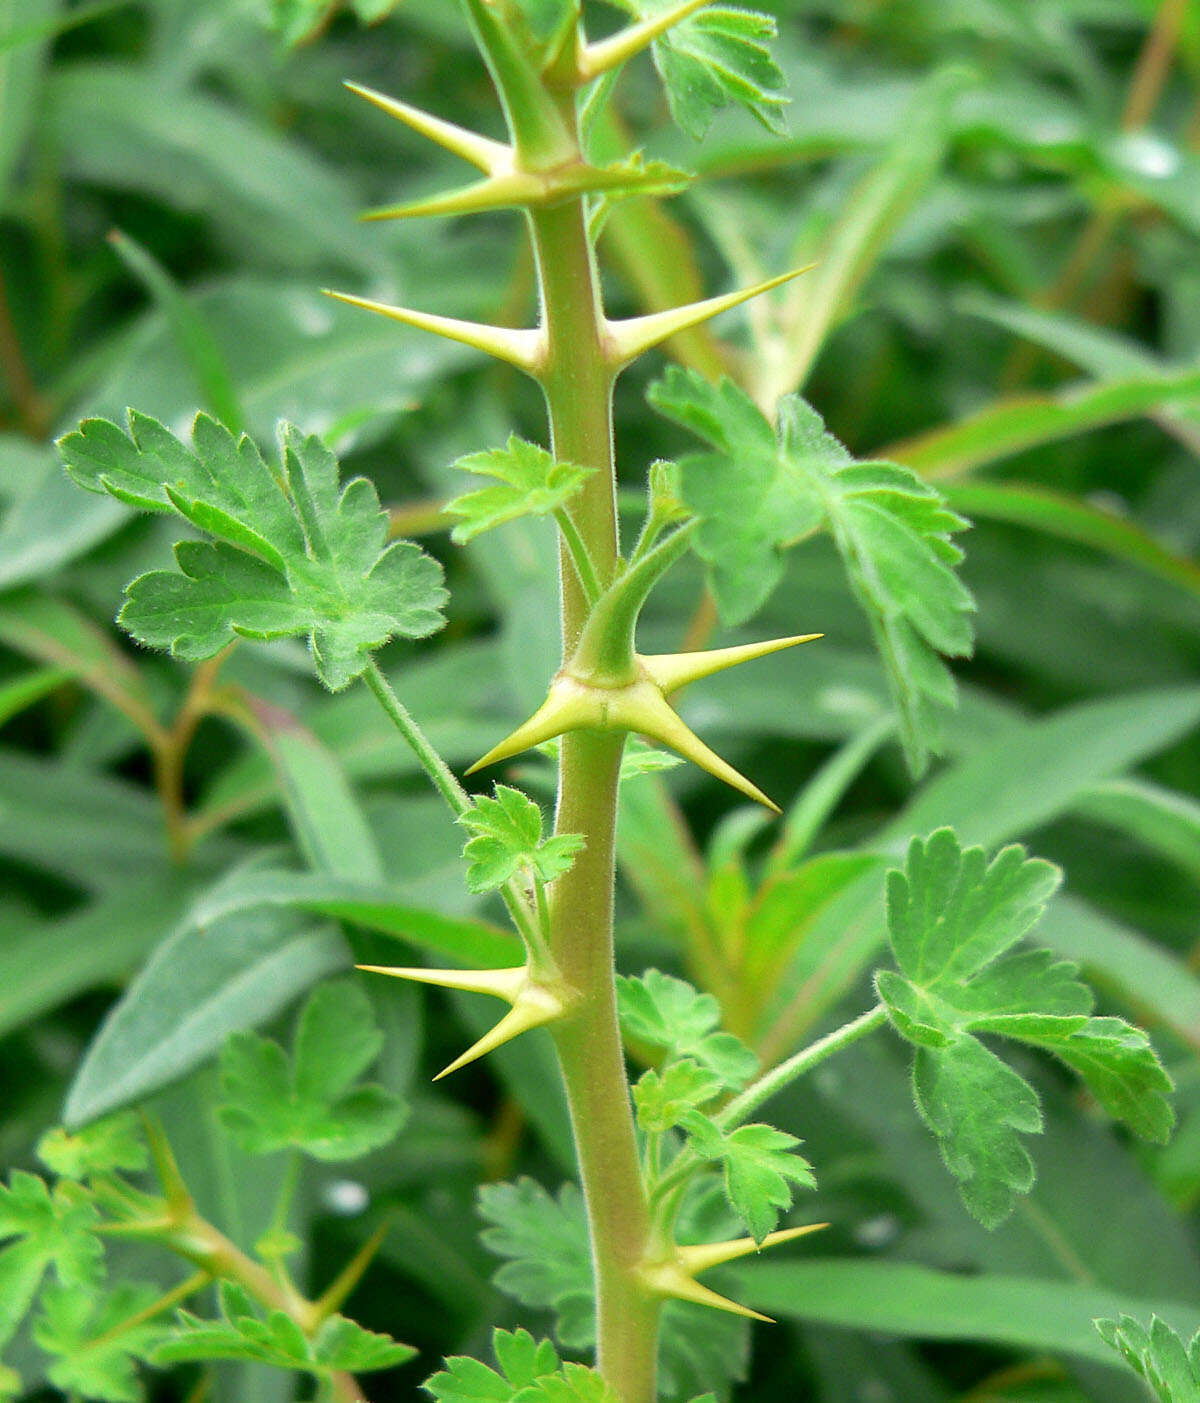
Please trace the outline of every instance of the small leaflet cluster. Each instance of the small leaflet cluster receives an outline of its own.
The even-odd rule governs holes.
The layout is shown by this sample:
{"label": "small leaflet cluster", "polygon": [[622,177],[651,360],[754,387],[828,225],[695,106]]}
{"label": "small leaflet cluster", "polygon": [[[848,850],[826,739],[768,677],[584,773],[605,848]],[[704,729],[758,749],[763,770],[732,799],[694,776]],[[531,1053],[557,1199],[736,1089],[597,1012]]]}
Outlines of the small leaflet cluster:
{"label": "small leaflet cluster", "polygon": [[[768,47],[776,32],[775,19],[770,15],[722,4],[713,4],[668,29],[652,46],[653,61],[662,81],[674,122],[696,141],[704,136],[718,111],[734,103],[745,108],[770,130],[784,132],[785,80]],[[612,0],[637,20],[651,19],[677,7],[677,0]]]}
{"label": "small leaflet cluster", "polygon": [[310,1338],[284,1310],[260,1311],[244,1289],[226,1281],[219,1289],[220,1318],[209,1321],[182,1310],[178,1314],[179,1330],[156,1347],[152,1359],[159,1364],[225,1359],[262,1364],[321,1377],[340,1371],[359,1373],[394,1367],[413,1359],[417,1351],[386,1336],[367,1330],[341,1315],[329,1315]]}
{"label": "small leaflet cluster", "polygon": [[403,1122],[407,1108],[401,1099],[378,1084],[356,1084],[362,1073],[379,1057],[384,1037],[373,1019],[369,999],[360,986],[349,979],[320,984],[309,997],[298,1019],[290,1058],[278,1043],[245,1030],[228,1037],[220,1057],[220,1122],[249,1154],[262,1155],[293,1148],[321,1161],[350,1160],[391,1141]]}
{"label": "small leaflet cluster", "polygon": [[1099,1334],[1147,1383],[1159,1403],[1200,1403],[1200,1331],[1186,1343],[1160,1318],[1152,1316],[1148,1327],[1124,1313],[1117,1319],[1102,1319],[1094,1322]]}
{"label": "small leaflet cluster", "polygon": [[[218,1358],[262,1363],[317,1376],[389,1368],[413,1358],[413,1348],[367,1330],[331,1310],[309,1335],[283,1310],[262,1310],[236,1283],[220,1283],[220,1317],[210,1321],[180,1310],[173,1324],[161,1310],[162,1287],[127,1280],[105,1290],[106,1262],[101,1231],[122,1222],[121,1205],[140,1205],[148,1220],[161,1221],[168,1204],[142,1192],[124,1178],[147,1169],[149,1157],[136,1114],[123,1111],[75,1130],[53,1129],[39,1142],[38,1157],[59,1179],[53,1186],[31,1172],[14,1171],[0,1194],[0,1347],[8,1344],[36,1302],[30,1335],[49,1359],[47,1378],[65,1393],[98,1403],[140,1403],[146,1395],[138,1364],[162,1365]],[[383,1087],[357,1082],[378,1055],[383,1041],[364,991],[347,979],[316,987],[299,1016],[290,1059],[278,1044],[247,1032],[232,1035],[221,1058],[219,1121],[250,1154],[270,1154],[288,1148],[325,1161],[356,1158],[395,1136],[407,1108]],[[290,1250],[286,1234],[266,1235],[257,1250]],[[21,1388],[12,1370],[0,1370],[0,1398]]]}
{"label": "small leaflet cluster", "polygon": [[463,850],[468,864],[466,880],[469,891],[479,894],[498,889],[523,873],[542,883],[550,883],[567,871],[584,845],[582,837],[576,834],[544,835],[544,820],[540,807],[520,791],[497,783],[492,796],[477,796],[473,807],[459,820],[471,835]]}
{"label": "small leaflet cluster", "polygon": [[249,437],[236,437],[209,416],[198,415],[189,448],[153,419],[130,411],[127,432],[108,420],[90,419],[58,443],[67,472],[81,486],[149,512],[178,515],[213,540],[181,542],[174,548],[178,571],[150,571],[131,582],[118,622],[141,643],[193,662],[212,657],[240,637],[266,639],[307,634],[320,680],[333,691],[343,689],[367,668],[371,653],[394,637],[423,638],[444,626],[442,567],[410,541],[387,544],[388,524],[372,483],[358,477],[339,490],[338,462],[320,440],[286,425],[281,428],[282,465],[272,470]]}
{"label": "small leaflet cluster", "polygon": [[792,1206],[793,1186],[815,1188],[812,1166],[797,1152],[798,1138],[763,1123],[726,1128],[709,1112],[717,1099],[742,1088],[757,1070],[757,1057],[732,1034],[718,1030],[721,1012],[715,998],[655,969],[639,978],[618,979],[618,1004],[623,1033],[633,1046],[651,1049],[662,1058],[659,1066],[644,1073],[632,1089],[640,1128],[648,1136],[661,1136],[676,1130],[683,1132],[687,1147],[706,1163],[720,1169],[729,1205],[759,1243],[775,1228],[780,1215]]}
{"label": "small leaflet cluster", "polygon": [[[145,1322],[128,1329],[114,1330],[141,1311],[160,1294],[153,1286],[126,1281],[106,1291],[104,1247],[96,1232],[101,1220],[88,1183],[93,1177],[143,1169],[147,1157],[133,1114],[126,1112],[72,1133],[56,1129],[44,1136],[38,1147],[39,1158],[61,1178],[52,1188],[37,1175],[14,1170],[7,1186],[0,1186],[0,1238],[9,1240],[0,1253],[0,1346],[8,1345],[36,1298],[37,1308],[31,1332],[34,1343],[50,1359],[46,1375],[55,1388],[101,1403],[139,1403],[143,1396],[137,1370],[138,1361],[147,1360],[165,1332],[161,1322]],[[0,1368],[0,1398],[21,1393],[21,1383],[14,1370]]]}
{"label": "small leaflet cluster", "polygon": [[911,768],[919,774],[939,744],[939,709],[956,704],[955,682],[941,658],[969,656],[972,646],[972,596],[954,572],[963,555],[950,538],[969,524],[949,509],[940,494],[907,468],[885,462],[856,462],[804,400],[794,394],[781,401],[777,427],[772,426],[745,392],[727,379],[715,386],[694,372],[674,367],[648,391],[652,406],[708,443],[713,451],[681,460],[683,502],[699,519],[694,548],[708,566],[712,588],[724,622],[739,624],[758,610],[783,578],[783,549],[821,529],[831,534],[853,589],[871,624],[900,721],[902,737]]}
{"label": "small leaflet cluster", "polygon": [[478,489],[455,498],[444,506],[446,514],[460,518],[450,534],[456,543],[465,543],[484,532],[525,515],[553,515],[561,511],[596,470],[558,461],[545,449],[511,434],[505,448],[482,451],[461,457],[452,465],[459,470],[494,479],[496,485]]}
{"label": "small leaflet cluster", "polygon": [[1172,1085],[1144,1032],[1118,1018],[1092,1016],[1093,993],[1076,978],[1077,967],[1044,950],[1013,949],[1038,921],[1061,879],[1059,869],[1012,844],[989,861],[981,847],[963,849],[948,827],[910,844],[904,869],[888,873],[887,930],[899,970],[880,970],[876,985],[894,1028],[916,1048],[912,1084],[918,1111],[935,1135],[968,1209],[986,1226],[995,1226],[1011,1213],[1017,1196],[1032,1188],[1035,1167],[1019,1136],[1041,1130],[1040,1102],[1033,1086],[980,1042],[980,1034],[998,1035],[1051,1053],[1077,1073],[1100,1106],[1142,1138],[1165,1142],[1175,1118],[1166,1096]]}
{"label": "small leaflet cluster", "polygon": [[471,1358],[458,1356],[446,1359],[445,1368],[427,1381],[424,1388],[440,1403],[557,1403],[619,1403],[617,1396],[596,1371],[577,1363],[563,1363],[550,1341],[536,1342],[525,1329],[510,1332],[496,1329],[492,1342],[497,1370]]}

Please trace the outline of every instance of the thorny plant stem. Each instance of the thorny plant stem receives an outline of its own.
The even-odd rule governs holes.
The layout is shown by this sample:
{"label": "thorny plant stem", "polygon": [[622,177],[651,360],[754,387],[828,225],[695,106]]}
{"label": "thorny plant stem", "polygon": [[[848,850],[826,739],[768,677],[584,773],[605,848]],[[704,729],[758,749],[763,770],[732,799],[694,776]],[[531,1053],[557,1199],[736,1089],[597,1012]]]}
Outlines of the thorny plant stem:
{"label": "thorny plant stem", "polygon": [[[624,1403],[654,1403],[660,1301],[642,1285],[639,1273],[650,1239],[650,1218],[641,1173],[616,1010],[613,947],[613,887],[618,778],[624,735],[579,731],[562,737],[556,830],[583,834],[586,845],[571,869],[555,883],[550,900],[550,951],[564,979],[579,995],[568,1016],[551,1026],[566,1087],[590,1228],[597,1299],[597,1368]],[[581,198],[529,213],[548,350],[543,379],[554,455],[593,469],[573,507],[572,518],[603,588],[613,579],[618,555],[611,407],[613,368],[606,354],[598,278]],[[589,603],[566,547],[561,552],[560,577],[564,660],[573,654],[588,614]],[[573,95],[563,103],[564,115],[578,141]]]}

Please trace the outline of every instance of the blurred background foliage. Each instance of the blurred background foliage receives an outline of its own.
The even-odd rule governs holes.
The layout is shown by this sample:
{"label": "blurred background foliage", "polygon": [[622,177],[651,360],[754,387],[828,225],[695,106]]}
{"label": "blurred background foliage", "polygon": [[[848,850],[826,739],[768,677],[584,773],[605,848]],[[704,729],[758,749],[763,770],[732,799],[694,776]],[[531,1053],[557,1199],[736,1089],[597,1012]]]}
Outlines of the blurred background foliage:
{"label": "blurred background foliage", "polygon": [[[910,462],[973,520],[964,575],[979,600],[978,647],[931,775],[912,781],[891,733],[883,675],[830,549],[801,542],[752,636],[822,630],[825,641],[698,685],[682,713],[787,806],[786,842],[693,769],[631,778],[623,795],[620,934],[623,965],[673,968],[719,994],[735,1029],[776,1057],[861,1006],[880,934],[879,859],[942,822],[986,845],[1019,838],[1067,870],[1042,936],[1084,966],[1109,1007],[1147,1025],[1177,1079],[1181,1129],[1166,1149],[1132,1148],[1043,1064],[1030,1067],[1048,1102],[1038,1187],[1009,1223],[990,1235],[969,1220],[910,1104],[903,1053],[889,1046],[856,1048],[781,1103],[776,1122],[805,1137],[822,1189],[796,1211],[835,1224],[815,1248],[729,1273],[744,1297],[784,1322],[756,1329],[750,1366],[741,1325],[699,1323],[693,1338],[741,1398],[829,1403],[1131,1403],[1143,1395],[1090,1328],[1117,1308],[1200,1323],[1200,676],[1200,6],[1169,0],[775,0],[791,100],[784,137],[726,113],[698,146],[672,127],[645,60],[628,71],[597,142],[672,161],[705,177],[679,199],[629,201],[611,210],[599,247],[612,308],[644,311],[809,261],[818,267],[772,301],[676,340],[669,353],[706,374],[732,373],[762,398],[800,387],[856,454]],[[199,407],[269,444],[282,417],[323,435],[449,570],[451,627],[384,660],[398,691],[455,766],[470,762],[540,700],[558,659],[552,537],[519,522],[457,550],[439,511],[453,458],[517,433],[544,434],[534,390],[468,352],[323,299],[322,284],[453,315],[523,323],[532,315],[532,274],[517,218],[361,225],[357,212],[458,184],[462,172],[341,86],[348,77],[498,135],[496,104],[456,6],[440,0],[332,7],[307,0],[0,0],[0,1157],[22,1167],[69,1095],[77,1115],[152,1095],[206,1211],[248,1246],[268,1219],[273,1185],[219,1134],[211,1057],[228,1029],[277,1019],[304,987],[351,962],[503,944],[463,885],[458,836],[367,695],[322,696],[298,648],[244,644],[220,667],[188,668],[135,651],[110,623],[125,581],[166,557],[172,529],[68,485],[51,442],[82,416],[139,408],[181,432]],[[413,1102],[401,1141],[347,1169],[310,1165],[296,1222],[319,1280],[390,1214],[391,1233],[347,1309],[421,1347],[426,1374],[445,1351],[480,1351],[491,1324],[534,1320],[496,1292],[474,1202],[480,1182],[529,1173],[553,1190],[571,1171],[569,1139],[547,1049],[535,1035],[434,1090],[428,1078],[487,1017],[473,1000],[371,985],[386,1039],[381,1078]],[[647,463],[689,446],[643,402],[651,367],[618,386],[620,470],[636,512]],[[719,630],[694,562],[656,597],[642,640],[651,648],[752,637]],[[290,1377],[217,1373],[211,1397],[256,1402],[293,1396]],[[97,1028],[128,981],[154,1026]],[[377,1402],[414,1396],[416,1365],[374,1379]],[[509,772],[547,802],[551,769],[531,756]],[[155,1398],[199,1397],[194,1375],[156,1376]],[[19,1341],[17,1362],[34,1389],[45,1361]],[[619,12],[595,5],[597,32]]]}

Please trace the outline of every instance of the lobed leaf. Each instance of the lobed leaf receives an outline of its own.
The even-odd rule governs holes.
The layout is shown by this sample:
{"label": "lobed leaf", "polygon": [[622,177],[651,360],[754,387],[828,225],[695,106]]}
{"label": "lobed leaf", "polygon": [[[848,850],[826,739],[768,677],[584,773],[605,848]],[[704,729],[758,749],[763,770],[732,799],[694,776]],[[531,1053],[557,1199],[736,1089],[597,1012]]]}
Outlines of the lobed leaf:
{"label": "lobed leaf", "polygon": [[477,490],[452,499],[442,510],[461,519],[451,532],[453,541],[464,543],[492,528],[526,515],[549,516],[560,510],[577,494],[594,469],[558,462],[542,447],[511,434],[505,448],[482,451],[459,458],[452,466],[460,470],[496,479],[498,485]]}
{"label": "lobed leaf", "polygon": [[717,1031],[721,1016],[718,1002],[711,994],[701,994],[684,981],[652,969],[637,978],[617,976],[618,1006],[622,1029],[627,1038],[665,1052],[669,1060],[689,1058],[718,1079],[724,1088],[738,1090],[757,1072],[758,1058],[734,1034]]}
{"label": "lobed leaf", "polygon": [[210,1322],[183,1311],[178,1312],[179,1329],[153,1351],[154,1363],[165,1364],[191,1361],[236,1360],[324,1376],[334,1372],[360,1373],[395,1367],[414,1358],[418,1351],[383,1334],[370,1331],[338,1314],[329,1315],[309,1338],[284,1310],[270,1310],[264,1317],[259,1314],[247,1293],[241,1288],[224,1282],[219,1291],[221,1317]]}
{"label": "lobed leaf", "polygon": [[1158,1316],[1151,1316],[1148,1329],[1131,1315],[1123,1314],[1117,1319],[1098,1319],[1093,1322],[1101,1337],[1145,1380],[1161,1403],[1200,1403],[1200,1331],[1187,1343]]}
{"label": "lobed leaf", "polygon": [[[698,140],[704,136],[717,112],[731,104],[741,105],[771,131],[783,132],[783,109],[787,102],[784,78],[768,47],[777,30],[773,16],[728,5],[714,4],[667,30],[652,46],[653,60],[664,86],[673,119],[688,135]],[[614,0],[639,21],[674,8],[679,0]]]}
{"label": "lobed leaf", "polygon": [[147,1151],[136,1116],[131,1112],[121,1112],[98,1121],[75,1132],[60,1127],[47,1132],[38,1143],[37,1153],[42,1162],[60,1178],[83,1180],[95,1174],[104,1174],[116,1171],[139,1171],[147,1165]]}
{"label": "lobed leaf", "polygon": [[332,690],[343,689],[368,666],[371,652],[394,637],[423,638],[443,626],[441,567],[411,542],[387,543],[387,522],[372,484],[358,477],[339,490],[338,462],[319,440],[285,425],[282,431],[282,467],[272,471],[248,437],[237,438],[207,415],[196,417],[190,449],[155,420],[130,411],[127,432],[107,420],[89,419],[58,445],[68,472],[81,487],[109,494],[141,510],[179,515],[215,541],[182,541],[176,548],[177,571],[152,571],[131,582],[119,622],[142,643],[194,661],[212,657],[239,637],[266,639],[307,634],[320,679]]}
{"label": "lobed leaf", "polygon": [[407,1111],[402,1101],[380,1085],[353,1085],[364,1070],[378,1057],[383,1041],[364,991],[350,980],[319,985],[310,996],[298,1020],[291,1060],[278,1044],[248,1031],[231,1035],[220,1057],[220,1081],[223,1101],[218,1110],[220,1120],[249,1154],[268,1154],[291,1146],[323,1161],[353,1159],[393,1139]]}
{"label": "lobed leaf", "polygon": [[684,1120],[693,1147],[703,1158],[723,1164],[725,1189],[730,1205],[759,1243],[776,1227],[779,1218],[792,1204],[792,1184],[815,1189],[816,1183],[811,1164],[795,1152],[800,1140],[766,1124],[745,1124],[727,1132],[701,1113],[692,1110]]}
{"label": "lobed leaf", "polygon": [[149,1359],[168,1328],[152,1319],[133,1325],[126,1324],[156,1302],[159,1293],[153,1286],[124,1282],[102,1297],[59,1284],[46,1286],[40,1298],[41,1312],[33,1326],[33,1338],[40,1349],[56,1358],[47,1371],[50,1381],[70,1397],[105,1403],[142,1403],[144,1393],[138,1376],[137,1361]]}
{"label": "lobed leaf", "polygon": [[724,1089],[724,1083],[713,1071],[690,1058],[667,1064],[661,1072],[652,1069],[645,1072],[632,1089],[638,1125],[647,1134],[663,1133],[685,1123],[688,1113],[699,1109],[719,1097]]}
{"label": "lobed leaf", "polygon": [[555,1334],[566,1348],[586,1348],[594,1339],[594,1303],[588,1228],[581,1194],[576,1184],[564,1183],[556,1198],[531,1178],[522,1178],[513,1183],[485,1185],[479,1191],[478,1210],[487,1224],[480,1237],[485,1247],[505,1260],[493,1279],[498,1288],[528,1307],[556,1311]]}
{"label": "lobed leaf", "polygon": [[530,873],[539,881],[549,883],[570,869],[576,854],[584,847],[583,837],[575,834],[558,834],[543,838],[543,817],[539,806],[517,789],[497,784],[492,797],[478,796],[472,809],[459,820],[472,836],[463,849],[469,864],[466,880],[469,891],[481,893],[497,889],[522,872]]}
{"label": "lobed leaf", "polygon": [[912,1081],[918,1110],[935,1135],[970,1212],[991,1227],[1011,1213],[1016,1197],[1032,1188],[1035,1167],[1020,1137],[1041,1130],[1040,1100],[1032,1086],[978,1040],[978,1033],[998,1034],[1049,1051],[1078,1073],[1102,1107],[1145,1139],[1165,1140],[1175,1117],[1164,1095],[1172,1085],[1143,1032],[1116,1018],[1091,1016],[1092,992],[1076,979],[1077,967],[1040,950],[1014,951],[1012,947],[1036,924],[1059,883],[1059,871],[1013,844],[988,862],[981,847],[962,849],[952,829],[943,829],[910,844],[905,869],[887,874],[887,915],[890,943],[900,971],[879,970],[875,983],[895,1028],[916,1047]]}
{"label": "lobed leaf", "polygon": [[445,1359],[445,1369],[426,1381],[424,1388],[442,1403],[509,1403],[520,1393],[522,1403],[542,1395],[523,1391],[560,1369],[560,1359],[550,1341],[537,1342],[523,1329],[512,1332],[496,1329],[492,1338],[493,1352],[500,1368],[499,1372],[472,1358],[457,1356]]}
{"label": "lobed leaf", "polygon": [[14,1239],[0,1251],[0,1345],[9,1341],[29,1307],[45,1274],[52,1267],[59,1283],[73,1292],[94,1290],[105,1275],[103,1246],[92,1230],[100,1218],[90,1198],[78,1184],[60,1183],[51,1191],[42,1179],[24,1171],[14,1170],[7,1186],[0,1185],[0,1240]]}
{"label": "lobed leaf", "polygon": [[821,528],[831,533],[854,592],[867,615],[885,667],[911,769],[921,772],[939,743],[938,710],[956,703],[955,682],[941,659],[971,653],[973,598],[953,570],[963,557],[950,538],[969,523],[948,508],[943,498],[909,469],[885,462],[855,462],[800,396],[784,397],[775,429],[749,397],[728,379],[715,386],[696,373],[674,367],[648,391],[653,406],[709,443],[714,451],[682,459],[683,499],[699,520],[694,547],[707,564],[720,615],[727,624],[741,622],[758,610],[783,577],[782,550]]}

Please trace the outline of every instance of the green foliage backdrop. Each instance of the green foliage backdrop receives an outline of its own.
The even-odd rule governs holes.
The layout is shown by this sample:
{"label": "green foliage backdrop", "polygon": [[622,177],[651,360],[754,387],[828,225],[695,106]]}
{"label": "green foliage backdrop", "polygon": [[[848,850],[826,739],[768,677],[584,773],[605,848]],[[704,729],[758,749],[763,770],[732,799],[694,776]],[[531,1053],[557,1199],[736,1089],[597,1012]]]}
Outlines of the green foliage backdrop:
{"label": "green foliage backdrop", "polygon": [[[784,808],[779,821],[664,750],[631,744],[622,760],[617,899],[619,989],[640,1130],[711,1170],[680,1220],[690,1241],[829,1222],[779,1254],[721,1264],[711,1286],[779,1322],[763,1325],[672,1299],[659,1363],[662,1396],[781,1403],[1130,1403],[1200,1399],[1200,1132],[1200,6],[1178,0],[771,0],[766,18],[714,6],[657,41],[587,113],[593,223],[608,307],[635,340],[665,308],[808,268],[759,300],[674,334],[621,380],[615,398],[622,523],[646,550],[680,520],[691,549],[645,606],[637,644],[661,669],[679,652],[820,633],[822,638],[703,680],[677,698],[679,718]],[[355,975],[351,966],[513,966],[521,949],[502,919],[572,866],[580,840],[542,827],[553,796],[556,729],[500,764],[457,829],[365,687],[391,688],[459,775],[542,703],[559,662],[555,533],[590,470],[549,458],[537,392],[509,365],[322,295],[322,290],[506,328],[533,324],[536,280],[516,215],[359,221],[454,189],[449,215],[489,204],[448,156],[342,86],[349,79],[500,139],[496,101],[458,5],[439,0],[0,0],[0,1162],[0,1397],[284,1403],[364,1371],[373,1403],[432,1395],[447,1402],[610,1403],[585,1361],[594,1339],[587,1230],[551,1041],[537,1029],[445,1081],[431,1079],[491,1026],[480,991],[510,997],[521,1028],[547,1021],[507,988],[435,988]],[[174,1151],[213,1253],[252,1253],[264,1290],[220,1289],[114,1232],[103,1290],[97,1202],[110,1217],[149,1161],[132,1107],[144,1107],[169,1204]],[[749,1123],[754,1079],[878,999],[899,1037],[856,1041],[772,1100],[772,1125]],[[596,36],[663,12],[661,0],[588,3]],[[529,45],[551,45],[569,5],[519,0]],[[638,730],[713,768],[662,716]],[[324,1316],[297,1326],[290,1280]]]}

